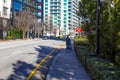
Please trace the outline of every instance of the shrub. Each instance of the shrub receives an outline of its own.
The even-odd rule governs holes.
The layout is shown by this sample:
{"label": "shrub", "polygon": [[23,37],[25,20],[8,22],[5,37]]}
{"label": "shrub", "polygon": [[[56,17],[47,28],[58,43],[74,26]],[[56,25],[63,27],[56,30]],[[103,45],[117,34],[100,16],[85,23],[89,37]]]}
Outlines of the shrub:
{"label": "shrub", "polygon": [[88,43],[86,36],[76,36],[75,38],[74,36],[74,41],[75,45],[79,45],[77,46],[82,45],[87,45]]}
{"label": "shrub", "polygon": [[13,39],[16,38],[14,39],[18,38],[16,39],[22,38],[23,32],[20,30],[16,28],[16,29],[13,27],[12,26],[8,32],[8,36],[5,37],[5,39]]}
{"label": "shrub", "polygon": [[120,80],[120,76],[119,78],[120,74],[120,68],[112,63],[112,62],[109,61],[100,57],[96,56],[95,53],[87,49],[87,47],[83,46],[77,46],[76,48],[75,46],[75,51],[77,56],[81,61],[88,71],[91,76],[94,80]]}
{"label": "shrub", "polygon": [[14,38],[11,36],[5,36],[6,41],[7,40],[12,39]]}
{"label": "shrub", "polygon": [[23,32],[21,30],[17,29],[16,28],[15,34],[16,32],[15,37],[18,39],[22,38],[23,34]]}
{"label": "shrub", "polygon": [[119,64],[120,66],[120,53],[115,56],[115,60],[118,66]]}
{"label": "shrub", "polygon": [[9,31],[8,30],[8,34],[7,39],[13,39],[15,36],[15,31],[14,27],[11,27]]}

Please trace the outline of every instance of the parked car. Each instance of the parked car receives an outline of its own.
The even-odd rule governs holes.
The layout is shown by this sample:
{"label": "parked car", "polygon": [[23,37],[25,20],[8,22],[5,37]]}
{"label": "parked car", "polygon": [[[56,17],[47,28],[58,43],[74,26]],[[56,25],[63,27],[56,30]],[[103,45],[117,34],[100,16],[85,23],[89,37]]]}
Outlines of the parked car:
{"label": "parked car", "polygon": [[50,37],[48,36],[43,36],[42,39],[45,40],[50,39]]}

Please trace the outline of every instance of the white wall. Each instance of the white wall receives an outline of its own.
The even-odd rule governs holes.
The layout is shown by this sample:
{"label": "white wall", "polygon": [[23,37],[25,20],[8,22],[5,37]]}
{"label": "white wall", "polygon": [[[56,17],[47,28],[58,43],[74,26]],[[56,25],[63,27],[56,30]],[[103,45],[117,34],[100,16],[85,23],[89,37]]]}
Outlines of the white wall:
{"label": "white wall", "polygon": [[[3,0],[0,0],[0,17],[9,18],[10,18],[10,12],[11,4],[11,0],[6,0],[6,3],[3,2]],[[3,7],[9,8],[7,10],[7,15],[3,15]]]}

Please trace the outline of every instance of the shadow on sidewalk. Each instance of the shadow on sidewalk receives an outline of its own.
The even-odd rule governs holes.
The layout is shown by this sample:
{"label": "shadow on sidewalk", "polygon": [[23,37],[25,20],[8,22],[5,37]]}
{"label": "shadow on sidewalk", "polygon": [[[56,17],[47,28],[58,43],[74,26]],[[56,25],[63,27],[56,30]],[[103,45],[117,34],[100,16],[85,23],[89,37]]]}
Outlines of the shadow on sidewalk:
{"label": "shadow on sidewalk", "polygon": [[74,51],[69,50],[69,51],[66,52],[65,49],[60,50],[62,51],[61,54],[58,54],[55,59],[51,67],[49,72],[48,73],[46,80],[91,80],[89,76],[85,70],[83,66],[77,58],[74,52]]}

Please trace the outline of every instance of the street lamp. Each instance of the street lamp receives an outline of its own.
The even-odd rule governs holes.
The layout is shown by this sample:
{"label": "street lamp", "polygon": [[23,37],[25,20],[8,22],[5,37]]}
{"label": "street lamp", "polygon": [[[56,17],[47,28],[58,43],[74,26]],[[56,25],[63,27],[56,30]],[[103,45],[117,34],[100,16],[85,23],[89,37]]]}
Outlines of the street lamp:
{"label": "street lamp", "polygon": [[96,21],[97,21],[96,24],[96,50],[95,51],[98,56],[99,52],[99,31],[100,19],[100,0],[97,0],[97,8]]}
{"label": "street lamp", "polygon": [[16,38],[15,29],[16,28],[15,25],[14,21],[15,17],[15,8],[13,4],[12,9],[12,13],[11,24],[14,28],[14,40]]}

